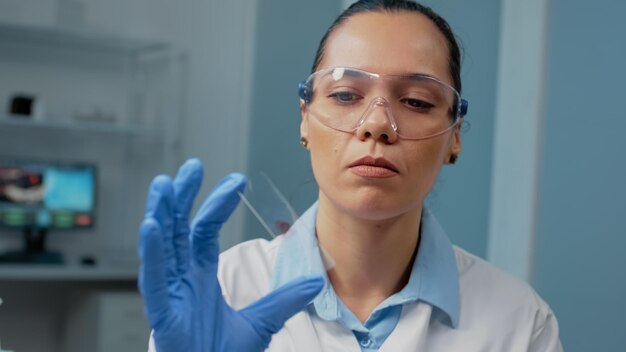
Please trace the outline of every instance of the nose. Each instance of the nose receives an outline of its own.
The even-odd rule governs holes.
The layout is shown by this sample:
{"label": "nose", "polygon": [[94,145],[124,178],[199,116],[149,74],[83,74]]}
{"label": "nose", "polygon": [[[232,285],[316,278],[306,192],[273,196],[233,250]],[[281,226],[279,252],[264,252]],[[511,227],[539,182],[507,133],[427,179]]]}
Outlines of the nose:
{"label": "nose", "polygon": [[372,138],[377,141],[381,141],[387,144],[394,144],[398,139],[397,130],[397,126],[392,114],[391,108],[388,102],[383,98],[378,97],[374,99],[363,114],[358,124],[356,131],[357,136],[361,141],[365,141],[368,138]]}

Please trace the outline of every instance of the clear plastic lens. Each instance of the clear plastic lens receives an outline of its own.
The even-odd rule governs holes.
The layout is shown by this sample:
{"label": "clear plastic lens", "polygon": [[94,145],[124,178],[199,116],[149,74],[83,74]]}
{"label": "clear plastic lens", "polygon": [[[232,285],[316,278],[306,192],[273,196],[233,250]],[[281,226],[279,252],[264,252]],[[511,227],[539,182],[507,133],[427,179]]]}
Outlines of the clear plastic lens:
{"label": "clear plastic lens", "polygon": [[347,132],[355,131],[376,109],[383,109],[398,135],[407,139],[422,139],[442,133],[451,128],[459,119],[459,95],[452,87],[430,76],[418,74],[397,76],[381,75],[350,68],[332,68],[316,72],[305,81],[309,94],[308,109],[321,123],[331,128]]}

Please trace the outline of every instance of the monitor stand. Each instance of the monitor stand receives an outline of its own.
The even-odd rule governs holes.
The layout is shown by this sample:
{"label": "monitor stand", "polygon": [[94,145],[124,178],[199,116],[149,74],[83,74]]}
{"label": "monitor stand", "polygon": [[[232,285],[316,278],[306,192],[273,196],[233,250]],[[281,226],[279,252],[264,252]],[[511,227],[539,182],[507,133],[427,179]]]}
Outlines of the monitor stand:
{"label": "monitor stand", "polygon": [[24,249],[17,251],[10,251],[0,254],[0,263],[42,264],[64,264],[64,259],[61,253],[48,251],[45,248],[45,242],[48,230],[44,228],[32,228],[28,227],[23,229],[24,245]]}

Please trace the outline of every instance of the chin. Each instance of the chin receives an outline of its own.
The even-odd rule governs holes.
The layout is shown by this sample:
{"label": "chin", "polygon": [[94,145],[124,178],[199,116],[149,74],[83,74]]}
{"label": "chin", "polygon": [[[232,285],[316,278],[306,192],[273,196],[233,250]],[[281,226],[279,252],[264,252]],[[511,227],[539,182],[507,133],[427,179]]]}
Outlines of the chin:
{"label": "chin", "polygon": [[348,194],[335,194],[339,197],[328,197],[331,202],[338,208],[354,217],[368,221],[383,221],[393,219],[419,208],[422,202],[418,200],[402,199],[397,195],[391,195],[385,192],[366,190],[361,190]]}

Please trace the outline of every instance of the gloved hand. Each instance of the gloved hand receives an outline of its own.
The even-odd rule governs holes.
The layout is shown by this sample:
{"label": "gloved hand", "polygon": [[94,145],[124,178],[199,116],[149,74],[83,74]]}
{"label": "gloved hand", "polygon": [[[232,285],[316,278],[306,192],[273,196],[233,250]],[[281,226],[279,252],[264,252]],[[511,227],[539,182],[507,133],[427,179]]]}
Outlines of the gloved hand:
{"label": "gloved hand", "polygon": [[323,280],[319,277],[299,279],[276,290],[244,309],[236,311],[225,303],[217,277],[219,251],[218,231],[231,214],[239,202],[238,190],[242,193],[246,180],[242,174],[227,175],[214,189],[205,201],[189,227],[189,214],[203,178],[202,164],[194,158],[184,164],[173,181],[168,176],[157,176],[150,185],[145,218],[141,225],[139,253],[142,263],[140,271],[139,288],[144,297],[146,314],[153,331],[153,338],[158,352],[180,351],[191,352],[259,352],[267,348],[274,333],[281,329],[287,319],[304,308],[317,294],[323,286]]}

